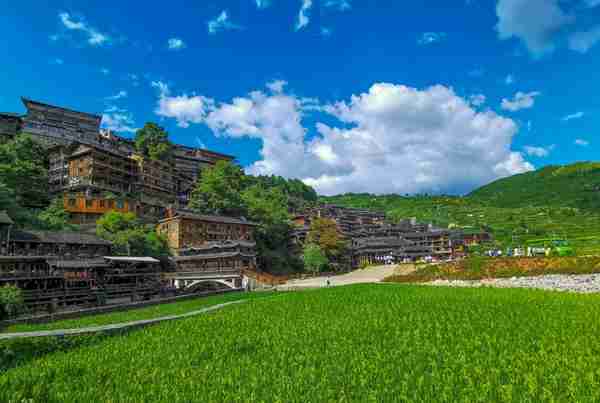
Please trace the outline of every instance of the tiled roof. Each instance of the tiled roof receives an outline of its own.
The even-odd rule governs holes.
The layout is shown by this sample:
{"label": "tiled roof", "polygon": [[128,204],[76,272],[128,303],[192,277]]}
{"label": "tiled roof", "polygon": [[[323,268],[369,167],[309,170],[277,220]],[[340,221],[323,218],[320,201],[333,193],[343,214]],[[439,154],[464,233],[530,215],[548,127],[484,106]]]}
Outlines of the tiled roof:
{"label": "tiled roof", "polygon": [[159,263],[160,261],[151,257],[134,257],[114,256],[106,256],[103,258],[109,261],[124,262],[146,263]]}
{"label": "tiled roof", "polygon": [[[177,210],[175,213],[175,217],[179,217],[184,218],[201,221],[210,222],[224,223],[231,224],[239,224],[251,226],[257,226],[258,224],[247,220],[243,218],[238,218],[222,216],[198,214],[187,210]],[[160,221],[161,222],[165,222],[171,219],[167,218]]]}
{"label": "tiled roof", "polygon": [[219,258],[226,258],[235,257],[241,255],[241,253],[236,251],[237,252],[225,252],[221,253],[203,254],[196,255],[190,256],[177,256],[173,258],[175,262],[181,262],[190,261],[203,260]]}
{"label": "tiled roof", "polygon": [[22,101],[27,108],[29,104],[38,105],[47,108],[63,110],[69,112],[93,118],[96,120],[100,121],[102,117],[100,115],[79,111],[72,109],[67,108],[36,101],[22,97]]}
{"label": "tiled roof", "polygon": [[17,242],[28,242],[51,243],[71,244],[94,245],[100,245],[111,246],[110,242],[100,238],[95,235],[81,232],[57,231],[24,231],[20,230],[14,232],[11,236],[11,240]]}
{"label": "tiled roof", "polygon": [[5,211],[0,211],[0,224],[10,225],[14,224],[14,223]]}
{"label": "tiled roof", "polygon": [[13,118],[18,118],[22,116],[22,115],[17,113],[11,112],[0,112],[0,116],[8,117]]}

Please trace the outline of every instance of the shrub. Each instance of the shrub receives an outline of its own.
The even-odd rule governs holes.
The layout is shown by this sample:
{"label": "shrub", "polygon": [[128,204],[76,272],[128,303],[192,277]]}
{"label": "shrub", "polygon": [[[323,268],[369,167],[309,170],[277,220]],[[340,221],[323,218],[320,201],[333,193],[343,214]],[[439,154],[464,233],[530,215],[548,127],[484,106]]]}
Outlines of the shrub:
{"label": "shrub", "polygon": [[14,316],[19,313],[23,311],[24,306],[24,302],[22,293],[20,289],[14,286],[7,285],[0,288],[0,321]]}

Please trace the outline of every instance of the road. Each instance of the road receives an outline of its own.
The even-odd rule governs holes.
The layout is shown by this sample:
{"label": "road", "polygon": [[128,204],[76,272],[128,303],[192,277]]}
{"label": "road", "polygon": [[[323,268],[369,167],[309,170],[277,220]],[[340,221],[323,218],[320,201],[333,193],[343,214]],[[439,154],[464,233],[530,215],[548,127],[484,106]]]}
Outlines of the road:
{"label": "road", "polygon": [[394,274],[407,274],[414,270],[413,265],[383,265],[381,266],[375,266],[336,276],[324,276],[316,277],[300,280],[291,280],[284,284],[277,286],[277,290],[284,291],[307,288],[315,288],[326,287],[328,278],[331,286],[338,286],[363,283],[375,283],[380,282],[385,278]]}

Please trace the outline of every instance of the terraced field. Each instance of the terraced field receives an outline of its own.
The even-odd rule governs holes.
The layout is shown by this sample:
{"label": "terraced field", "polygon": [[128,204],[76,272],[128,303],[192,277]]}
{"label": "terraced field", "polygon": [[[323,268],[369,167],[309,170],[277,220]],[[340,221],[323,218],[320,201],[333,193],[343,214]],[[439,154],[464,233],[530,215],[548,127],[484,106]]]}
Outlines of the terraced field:
{"label": "terraced field", "polygon": [[474,402],[505,401],[599,401],[600,391],[600,297],[511,289],[452,289],[389,284],[385,285],[359,285],[282,294],[248,301],[211,314],[163,324],[130,333],[73,345],[22,361],[0,374],[0,401],[158,401],[173,402],[204,401],[274,401],[295,402],[318,401],[451,401]]}

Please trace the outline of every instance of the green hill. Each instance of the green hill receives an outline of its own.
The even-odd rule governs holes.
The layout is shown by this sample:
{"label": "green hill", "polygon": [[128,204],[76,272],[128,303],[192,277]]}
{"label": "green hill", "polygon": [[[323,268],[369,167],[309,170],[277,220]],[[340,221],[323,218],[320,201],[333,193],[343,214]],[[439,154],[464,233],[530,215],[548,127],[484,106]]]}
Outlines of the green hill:
{"label": "green hill", "polygon": [[474,191],[468,195],[469,198],[489,203],[499,207],[509,207],[542,206],[547,205],[600,210],[600,162],[581,162],[564,166],[548,166],[538,170],[497,180]]}
{"label": "green hill", "polygon": [[390,218],[397,219],[412,217],[439,225],[472,229],[486,228],[491,231],[501,246],[522,245],[532,240],[556,236],[568,239],[580,254],[600,254],[600,163],[578,163],[570,165],[545,167],[539,170],[502,179],[484,186],[463,197],[455,196],[432,196],[420,195],[408,197],[395,195],[347,194],[330,197],[320,197],[320,201],[344,206],[386,211]]}

